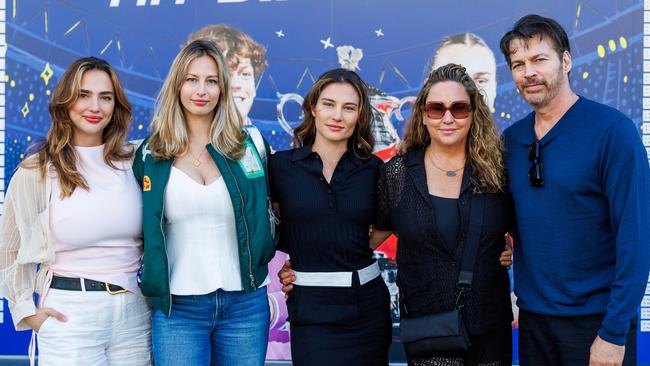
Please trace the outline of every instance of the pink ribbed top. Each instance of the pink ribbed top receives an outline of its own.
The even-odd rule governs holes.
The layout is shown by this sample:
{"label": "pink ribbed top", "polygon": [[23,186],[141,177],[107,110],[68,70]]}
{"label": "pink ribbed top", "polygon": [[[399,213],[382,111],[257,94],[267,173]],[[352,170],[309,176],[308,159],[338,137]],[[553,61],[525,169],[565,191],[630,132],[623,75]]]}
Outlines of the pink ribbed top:
{"label": "pink ribbed top", "polygon": [[71,196],[61,200],[59,182],[57,178],[52,178],[52,194],[50,200],[50,232],[55,251],[55,259],[51,266],[52,271],[56,274],[69,277],[81,277],[113,284],[121,286],[135,293],[140,294],[136,279],[136,275],[142,254],[142,202],[140,189],[133,175],[129,162],[118,162],[114,164],[121,170],[112,169],[103,161],[103,145],[95,147],[75,147],[79,158],[78,169],[90,187],[89,191],[77,188]]}

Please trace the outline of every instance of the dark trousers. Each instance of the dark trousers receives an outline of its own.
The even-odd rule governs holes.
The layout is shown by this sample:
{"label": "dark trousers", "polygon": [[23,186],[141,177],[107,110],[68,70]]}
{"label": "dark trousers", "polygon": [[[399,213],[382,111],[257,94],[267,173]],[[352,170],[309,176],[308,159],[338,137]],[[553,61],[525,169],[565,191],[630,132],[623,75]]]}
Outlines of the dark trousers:
{"label": "dark trousers", "polygon": [[[543,365],[562,366],[585,366],[589,365],[590,348],[597,335],[604,315],[599,315],[564,317],[548,316],[520,310],[519,321],[519,361],[521,366],[539,366]],[[636,351],[637,315],[631,321],[626,342],[623,366],[629,366],[636,365],[637,349]]]}

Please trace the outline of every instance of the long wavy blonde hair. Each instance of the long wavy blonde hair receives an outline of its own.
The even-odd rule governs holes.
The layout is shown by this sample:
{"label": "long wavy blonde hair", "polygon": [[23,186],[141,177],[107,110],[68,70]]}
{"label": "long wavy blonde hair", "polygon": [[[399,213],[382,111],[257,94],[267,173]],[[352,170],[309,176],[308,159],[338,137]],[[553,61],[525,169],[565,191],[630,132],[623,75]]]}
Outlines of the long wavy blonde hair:
{"label": "long wavy blonde hair", "polygon": [[115,101],[114,109],[110,121],[103,131],[102,138],[104,145],[104,161],[112,168],[117,169],[113,162],[129,160],[133,153],[133,148],[125,145],[125,139],[132,117],[132,108],[126,96],[115,71],[106,61],[93,57],[85,57],[77,60],[70,65],[60,79],[51,96],[49,107],[52,124],[44,141],[35,147],[36,153],[24,161],[19,166],[26,168],[39,168],[42,179],[47,173],[48,164],[53,167],[57,175],[60,186],[60,198],[70,197],[77,187],[89,191],[88,181],[77,170],[77,157],[73,144],[74,126],[69,113],[70,109],[80,96],[83,75],[89,70],[97,70],[105,72],[109,77],[112,83]]}
{"label": "long wavy blonde hair", "polygon": [[503,191],[505,183],[505,172],[503,158],[503,148],[500,135],[495,125],[485,99],[464,67],[456,64],[447,64],[432,71],[419,93],[414,103],[412,113],[404,130],[404,138],[399,147],[399,153],[404,154],[413,150],[426,148],[431,142],[431,138],[423,121],[425,112],[424,111],[427,97],[432,86],[439,82],[452,81],[462,84],[470,98],[473,114],[469,130],[466,148],[467,158],[473,169],[472,182],[477,189],[486,192],[494,192]]}
{"label": "long wavy blonde hair", "polygon": [[206,55],[214,59],[217,65],[218,73],[218,83],[220,91],[219,99],[210,128],[210,141],[215,150],[235,160],[240,159],[243,154],[243,147],[245,140],[245,136],[243,132],[243,120],[237,109],[232,96],[228,71],[224,59],[215,42],[207,39],[200,39],[187,44],[175,58],[157,99],[152,126],[152,132],[149,142],[152,156],[156,159],[170,159],[183,154],[187,151],[189,141],[187,128],[182,106],[179,98],[181,89],[185,79],[189,65],[193,60]]}

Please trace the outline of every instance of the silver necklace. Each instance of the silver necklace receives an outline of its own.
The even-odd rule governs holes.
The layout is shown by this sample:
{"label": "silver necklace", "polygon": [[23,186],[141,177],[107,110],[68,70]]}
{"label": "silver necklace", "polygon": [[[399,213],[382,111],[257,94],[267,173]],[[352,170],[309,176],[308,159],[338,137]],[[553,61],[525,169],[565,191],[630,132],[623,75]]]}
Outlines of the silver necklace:
{"label": "silver necklace", "polygon": [[441,168],[435,162],[433,157],[433,153],[431,153],[429,159],[433,166],[437,169],[443,172],[444,172],[447,177],[456,177],[458,172],[464,169],[464,166],[457,169],[450,170]]}

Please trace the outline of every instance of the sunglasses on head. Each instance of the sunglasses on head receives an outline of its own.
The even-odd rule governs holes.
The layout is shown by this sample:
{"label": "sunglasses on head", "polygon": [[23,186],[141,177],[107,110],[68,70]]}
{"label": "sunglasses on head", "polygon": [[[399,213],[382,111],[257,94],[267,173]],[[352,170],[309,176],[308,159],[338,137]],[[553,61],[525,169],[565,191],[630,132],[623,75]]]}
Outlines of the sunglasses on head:
{"label": "sunglasses on head", "polygon": [[460,101],[458,102],[453,102],[449,107],[445,106],[443,102],[432,102],[426,103],[424,107],[424,111],[429,119],[441,119],[445,115],[446,111],[450,111],[453,117],[459,119],[467,118],[472,110],[471,104],[468,102]]}
{"label": "sunglasses on head", "polygon": [[531,167],[529,171],[529,177],[531,185],[535,187],[542,187],[544,183],[543,176],[543,168],[541,158],[541,149],[542,147],[539,141],[536,141],[529,146],[529,153],[528,160],[531,161]]}

